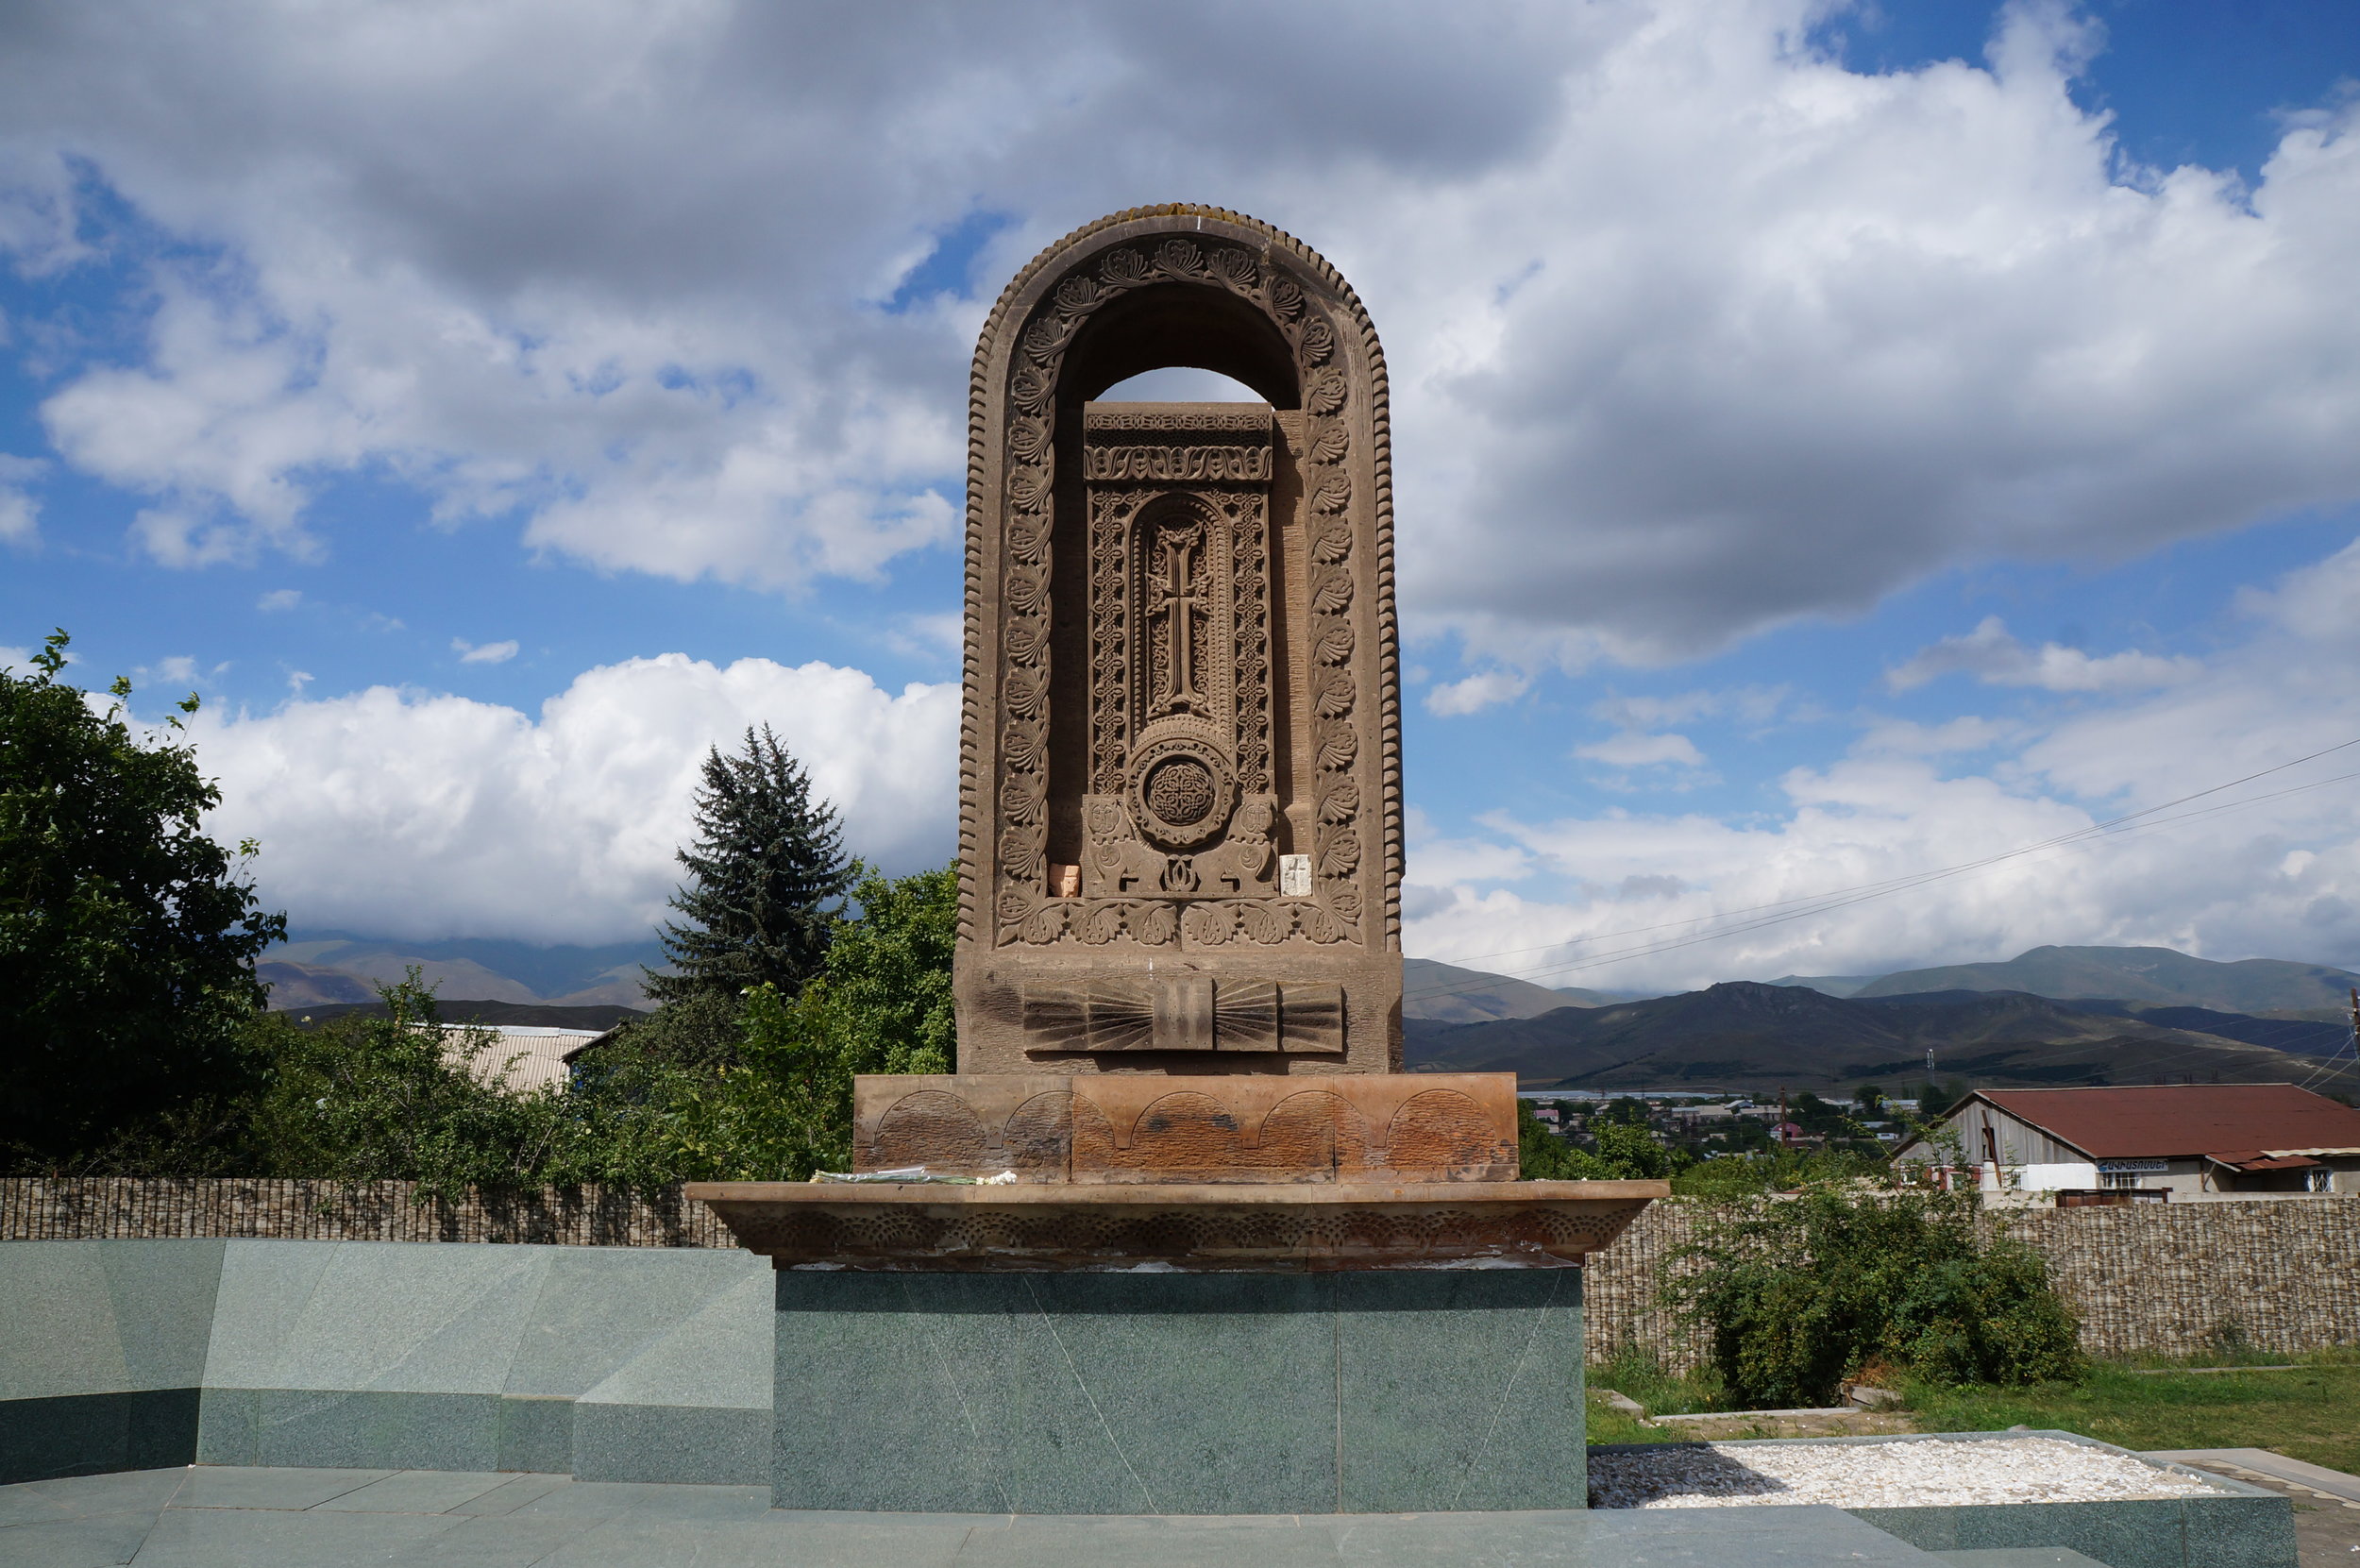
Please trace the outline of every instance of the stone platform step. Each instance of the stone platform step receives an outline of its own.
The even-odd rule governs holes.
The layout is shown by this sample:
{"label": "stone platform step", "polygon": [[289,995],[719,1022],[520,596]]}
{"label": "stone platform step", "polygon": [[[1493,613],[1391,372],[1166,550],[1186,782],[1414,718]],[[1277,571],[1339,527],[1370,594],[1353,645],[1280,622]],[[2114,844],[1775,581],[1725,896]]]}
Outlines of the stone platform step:
{"label": "stone platform step", "polygon": [[143,1568],[184,1568],[228,1563],[498,1568],[651,1568],[688,1563],[845,1568],[1438,1568],[1439,1564],[1513,1563],[1534,1568],[1923,1568],[1951,1560],[1984,1568],[2082,1563],[2071,1554],[1925,1553],[1835,1509],[1814,1507],[1405,1515],[1129,1517],[825,1513],[771,1510],[767,1487],[604,1484],[493,1473],[196,1467],[98,1475],[0,1487],[0,1568],[70,1568],[137,1561]]}
{"label": "stone platform step", "polygon": [[2318,1496],[2360,1504],[2360,1476],[2326,1468],[2264,1449],[2238,1447],[2149,1452],[2143,1457],[2159,1461],[2257,1474],[2303,1489]]}

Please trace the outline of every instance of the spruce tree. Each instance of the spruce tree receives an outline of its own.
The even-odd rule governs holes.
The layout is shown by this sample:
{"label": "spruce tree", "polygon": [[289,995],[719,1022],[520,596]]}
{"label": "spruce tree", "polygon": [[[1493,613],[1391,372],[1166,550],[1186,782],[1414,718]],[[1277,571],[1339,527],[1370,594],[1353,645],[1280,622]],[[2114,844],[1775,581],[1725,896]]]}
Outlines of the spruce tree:
{"label": "spruce tree", "polygon": [[690,876],[668,902],[684,919],[664,926],[661,939],[675,972],[649,974],[646,992],[660,1004],[703,995],[732,998],[767,982],[790,998],[821,970],[837,916],[835,904],[853,880],[834,809],[812,797],[805,773],[767,727],[747,731],[743,750],[725,757],[716,747],[708,752],[696,802],[697,840],[678,855]]}

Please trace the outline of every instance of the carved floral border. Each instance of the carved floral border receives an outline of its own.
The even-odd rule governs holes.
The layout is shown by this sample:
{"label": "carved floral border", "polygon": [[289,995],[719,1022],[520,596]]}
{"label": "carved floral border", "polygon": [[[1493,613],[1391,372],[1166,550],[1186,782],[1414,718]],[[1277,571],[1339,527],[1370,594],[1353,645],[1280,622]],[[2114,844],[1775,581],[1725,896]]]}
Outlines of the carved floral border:
{"label": "carved floral border", "polygon": [[1313,899],[1212,905],[1189,920],[1191,940],[1276,943],[1297,936],[1322,945],[1359,939],[1363,912],[1357,878],[1362,857],[1360,788],[1353,776],[1361,745],[1357,683],[1352,666],[1357,646],[1348,430],[1341,416],[1350,380],[1335,361],[1335,329],[1292,272],[1239,245],[1177,236],[1113,244],[1070,269],[1037,306],[1017,339],[1007,376],[1002,579],[1002,691],[1000,818],[994,844],[1001,944],[1045,945],[1073,938],[1096,946],[1123,936],[1148,946],[1169,945],[1179,934],[1175,910],[1158,900],[1052,900],[1046,890],[1050,659],[1049,626],[1056,388],[1065,355],[1094,311],[1137,287],[1170,281],[1222,287],[1261,308],[1294,350],[1303,390],[1305,512],[1308,541],[1313,766]]}
{"label": "carved floral border", "polygon": [[[1315,278],[1358,344],[1368,385],[1374,493],[1362,502],[1373,511],[1376,693],[1368,735],[1329,723],[1323,737],[1325,757],[1344,764],[1320,772],[1323,784],[1351,785],[1349,756],[1372,739],[1380,798],[1366,812],[1343,791],[1328,786],[1316,793],[1323,809],[1313,855],[1331,879],[1366,852],[1379,856],[1381,909],[1361,911],[1354,918],[1382,920],[1371,942],[1397,952],[1400,927],[1401,827],[1399,801],[1400,745],[1393,580],[1391,479],[1386,446],[1390,424],[1388,378],[1382,347],[1363,307],[1334,267],[1290,234],[1248,216],[1216,208],[1176,204],[1126,210],[1081,227],[1040,252],[1004,289],[979,340],[969,387],[969,488],[967,534],[966,606],[968,682],[961,726],[960,936],[963,943],[1021,940],[1018,930],[985,931],[1005,909],[986,907],[995,883],[991,864],[1015,846],[1005,829],[1040,821],[1045,803],[1045,731],[1003,737],[1002,807],[988,822],[982,809],[983,724],[989,719],[978,680],[986,505],[982,486],[992,466],[987,444],[994,404],[1017,382],[1053,396],[1055,371],[1080,320],[1112,293],[1158,279],[1162,235],[1127,237],[1093,253],[1084,249],[1098,235],[1144,224],[1221,225],[1208,244],[1228,258],[1181,267],[1185,280],[1226,286],[1256,298],[1302,353],[1304,333],[1317,321],[1331,353],[1338,323],[1303,307],[1305,276]],[[1042,568],[1035,582],[1016,585],[1037,612],[1046,606],[1046,510],[1037,505],[1002,519],[1003,567],[1033,562]],[[1003,655],[1034,667],[1003,689],[1032,700],[1037,719],[1046,700],[1046,620],[1023,621],[1033,611],[1020,610],[1015,623],[1003,620]],[[1005,429],[1006,482],[1011,498],[1021,494],[1021,468],[1035,468],[1033,499],[1045,503],[1051,426],[1018,416]],[[1075,935],[1107,941],[1139,924],[1141,936],[1170,941],[1159,928],[1178,919],[1168,904],[1112,900],[1136,906],[1098,911]],[[1053,265],[1068,270],[1025,322],[1020,342],[1007,343],[1011,307]],[[1044,854],[1020,858],[1014,894],[1028,905],[1043,898]],[[1113,278],[1088,276],[1090,268],[1124,249],[1131,254]],[[1290,901],[1296,918],[1337,919],[1316,901]],[[1295,309],[1283,315],[1270,309],[1292,290]],[[1351,636],[1347,601],[1332,616]],[[1034,404],[1033,418],[1054,413],[1044,396]],[[1274,252],[1303,269],[1300,275],[1275,264]],[[1340,396],[1346,385],[1340,372],[1327,366]],[[1345,456],[1340,426],[1334,462]],[[1316,377],[1305,375],[1306,407]],[[1339,497],[1340,514],[1351,504],[1348,489]],[[1351,674],[1349,650],[1336,668]],[[1352,584],[1346,569],[1341,588],[1348,597]],[[1349,568],[1348,559],[1318,565]],[[1247,919],[1242,900],[1233,918]],[[1343,694],[1329,686],[1329,704]],[[1265,914],[1282,905],[1259,904]]]}

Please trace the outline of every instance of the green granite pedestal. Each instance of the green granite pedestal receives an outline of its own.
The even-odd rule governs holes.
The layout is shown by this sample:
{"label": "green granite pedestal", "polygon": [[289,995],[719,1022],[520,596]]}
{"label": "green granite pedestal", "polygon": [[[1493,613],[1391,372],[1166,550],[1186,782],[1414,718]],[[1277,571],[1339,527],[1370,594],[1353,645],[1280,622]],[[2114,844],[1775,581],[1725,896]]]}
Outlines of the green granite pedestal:
{"label": "green granite pedestal", "polygon": [[1129,1272],[936,1273],[783,1268],[777,1273],[774,1504],[778,1509],[1049,1514],[1280,1514],[1580,1509],[1587,1503],[1580,1269],[1574,1266],[1294,1273],[1185,1273],[1150,1267]]}

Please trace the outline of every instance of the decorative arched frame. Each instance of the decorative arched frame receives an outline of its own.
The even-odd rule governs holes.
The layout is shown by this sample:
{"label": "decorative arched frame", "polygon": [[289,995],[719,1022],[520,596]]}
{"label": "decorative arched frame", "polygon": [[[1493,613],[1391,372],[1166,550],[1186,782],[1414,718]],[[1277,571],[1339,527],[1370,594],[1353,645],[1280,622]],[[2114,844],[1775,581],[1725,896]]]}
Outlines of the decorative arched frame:
{"label": "decorative arched frame", "polygon": [[[1265,953],[1398,954],[1402,844],[1398,680],[1387,378],[1380,343],[1365,310],[1339,272],[1290,234],[1226,210],[1180,205],[1128,210],[1076,229],[1035,258],[1003,290],[982,332],[972,367],[966,574],[966,677],[961,741],[960,944],[966,965],[985,954],[1174,954],[1253,948]],[[1081,440],[1081,404],[1119,379],[1165,364],[1195,364],[1246,380],[1276,409],[1292,482],[1254,495],[1278,563],[1240,613],[1269,618],[1273,599],[1289,606],[1289,624],[1260,644],[1276,666],[1278,759],[1269,757],[1273,720],[1239,740],[1240,772],[1295,770],[1302,786],[1273,831],[1311,862],[1308,895],[1235,899],[1082,896],[1051,885],[1052,743],[1065,745],[1055,659],[1071,656],[1072,598],[1059,598],[1058,570],[1115,570],[1070,544],[1072,529],[1128,531],[1133,517],[1080,518],[1070,444]],[[1103,715],[1089,715],[1091,788],[1106,794]],[[1087,659],[1102,659],[1113,628],[1093,621]],[[1259,658],[1239,640],[1239,664]]]}

